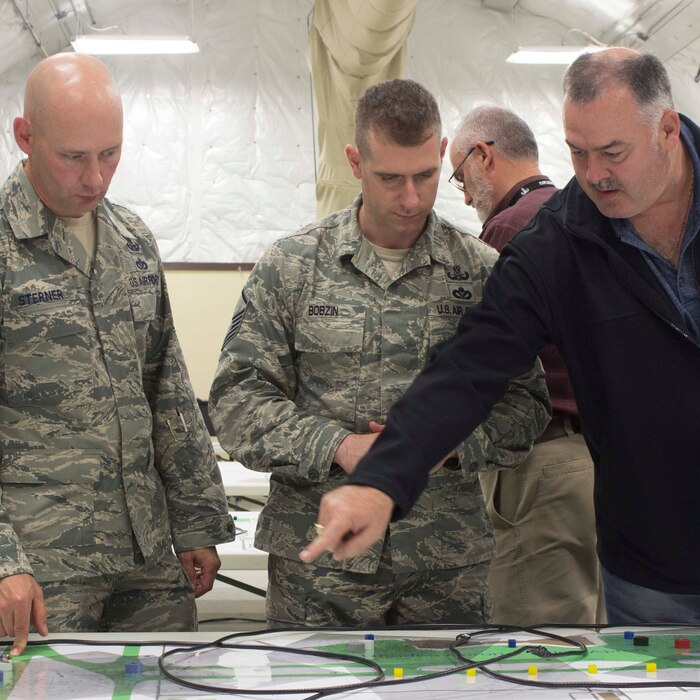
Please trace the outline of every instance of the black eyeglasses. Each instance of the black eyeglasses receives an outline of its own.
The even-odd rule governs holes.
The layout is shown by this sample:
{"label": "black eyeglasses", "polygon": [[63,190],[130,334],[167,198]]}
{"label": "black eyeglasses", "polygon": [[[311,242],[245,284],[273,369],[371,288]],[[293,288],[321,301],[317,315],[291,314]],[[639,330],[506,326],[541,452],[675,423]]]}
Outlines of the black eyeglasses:
{"label": "black eyeglasses", "polygon": [[[451,184],[464,194],[465,189],[463,179],[462,170],[466,161],[476,148],[474,144],[468,151],[463,159],[451,175],[448,181]],[[495,141],[492,140],[488,141],[483,142],[489,146],[493,145]]]}

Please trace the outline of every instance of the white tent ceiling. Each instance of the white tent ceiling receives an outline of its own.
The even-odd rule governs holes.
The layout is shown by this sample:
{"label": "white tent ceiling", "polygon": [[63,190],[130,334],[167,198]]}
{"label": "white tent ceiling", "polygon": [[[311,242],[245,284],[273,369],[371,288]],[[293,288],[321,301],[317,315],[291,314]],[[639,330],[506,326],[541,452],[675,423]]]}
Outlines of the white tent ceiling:
{"label": "white tent ceiling", "polygon": [[[700,54],[700,2],[693,0],[483,0],[482,6],[500,11],[526,14],[548,18],[559,22],[565,31],[576,29],[586,32],[600,42],[615,45],[624,45],[655,53],[662,61],[666,61],[683,52],[696,63]],[[561,43],[579,44],[584,42],[582,35],[571,32]]]}
{"label": "white tent ceiling", "polygon": [[[0,24],[2,40],[0,44],[0,74],[16,63],[43,51],[50,54],[65,48],[74,35],[116,26],[118,32],[128,25],[133,33],[189,34],[196,31],[199,19],[206,10],[207,0],[113,0],[3,0],[0,4]],[[575,33],[565,34],[570,29],[580,29],[603,43],[628,45],[651,51],[665,61],[681,53],[697,64],[700,56],[700,1],[691,0],[481,0],[485,8],[511,14],[515,20],[522,15],[537,16],[558,22],[562,28],[562,43],[583,43],[583,36]],[[640,40],[639,35],[647,37],[646,41]],[[418,0],[425,3],[431,0]]]}
{"label": "white tent ceiling", "polygon": [[[23,83],[34,64],[44,55],[66,49],[72,36],[110,27],[131,34],[193,35],[203,50],[197,57],[116,58],[107,61],[123,91],[126,110],[125,153],[112,186],[112,196],[137,210],[157,234],[164,260],[192,262],[253,262],[272,240],[315,218],[314,125],[309,72],[305,62],[307,19],[314,0],[128,0],[0,0],[0,182],[7,176],[20,154],[11,135],[11,120],[21,109]],[[531,124],[540,144],[543,171],[563,186],[572,172],[561,130],[560,86],[564,68],[505,65],[505,57],[519,45],[586,43],[582,31],[605,43],[616,43],[653,51],[663,59],[670,73],[678,108],[700,122],[700,85],[695,83],[700,57],[700,0],[418,0],[415,23],[410,36],[406,76],[420,81],[437,96],[448,136],[465,110],[482,103],[498,103],[515,110]],[[477,233],[481,225],[446,182],[449,172],[446,163],[436,206],[438,211]]]}

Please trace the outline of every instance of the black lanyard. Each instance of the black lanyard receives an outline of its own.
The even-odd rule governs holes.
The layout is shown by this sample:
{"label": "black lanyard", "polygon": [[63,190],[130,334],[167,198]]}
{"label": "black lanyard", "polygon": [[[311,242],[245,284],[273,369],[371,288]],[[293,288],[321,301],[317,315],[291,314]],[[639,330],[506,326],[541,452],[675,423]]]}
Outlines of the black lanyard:
{"label": "black lanyard", "polygon": [[521,198],[532,191],[546,187],[555,187],[554,183],[550,180],[545,178],[544,179],[536,180],[521,187],[516,191],[506,207],[509,208],[512,206]]}

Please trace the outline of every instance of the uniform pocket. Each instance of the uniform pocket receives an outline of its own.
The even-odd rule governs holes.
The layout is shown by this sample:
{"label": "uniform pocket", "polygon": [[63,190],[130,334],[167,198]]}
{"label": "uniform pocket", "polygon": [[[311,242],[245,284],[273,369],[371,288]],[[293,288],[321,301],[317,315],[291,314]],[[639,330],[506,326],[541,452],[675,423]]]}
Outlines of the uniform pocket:
{"label": "uniform pocket", "polygon": [[133,318],[135,322],[151,322],[156,318],[157,302],[157,295],[152,291],[143,291],[139,292],[133,292],[129,294],[129,300],[131,305]]}
{"label": "uniform pocket", "polygon": [[146,289],[135,291],[130,291],[129,298],[132,314],[137,353],[142,362],[145,362],[146,351],[148,346],[148,334],[152,323],[156,318],[157,306],[158,300],[153,288],[144,288]]}
{"label": "uniform pocket", "polygon": [[428,486],[406,517],[391,524],[391,547],[401,554],[401,558],[393,558],[393,565],[395,572],[401,566],[405,571],[470,566],[488,557],[492,547],[492,541],[478,481],[474,475],[440,470],[430,478]]}
{"label": "uniform pocket", "polygon": [[85,404],[95,397],[98,383],[95,371],[97,364],[101,362],[95,340],[95,332],[88,309],[79,297],[69,302],[47,308],[25,310],[13,309],[6,314],[3,332],[5,343],[5,380],[8,403],[12,406],[55,406],[62,404],[70,411],[84,411]]}
{"label": "uniform pocket", "polygon": [[35,450],[5,450],[0,469],[0,481],[2,492],[2,503],[23,546],[27,548],[61,548],[75,546],[85,546],[94,544],[94,522],[95,500],[102,471],[102,459],[99,451],[72,449],[62,450],[39,449]]}
{"label": "uniform pocket", "polygon": [[441,302],[433,303],[429,309],[429,322],[430,344],[431,348],[441,342],[451,339],[456,333],[459,322],[466,311],[468,307],[463,303],[457,303],[448,299]]}
{"label": "uniform pocket", "polygon": [[314,413],[352,422],[355,418],[355,405],[360,376],[364,334],[364,310],[349,310],[342,316],[331,316],[303,318],[298,321],[295,337],[296,368],[299,388],[296,398],[297,405]]}
{"label": "uniform pocket", "polygon": [[[461,537],[465,537],[465,522],[471,518],[481,519],[484,511],[483,502],[477,478],[472,474],[467,475],[459,471],[448,471],[443,467],[430,478],[429,485],[425,492],[432,504],[432,523],[435,527],[435,533],[454,532],[459,532]],[[481,537],[484,532],[478,531],[473,537]]]}

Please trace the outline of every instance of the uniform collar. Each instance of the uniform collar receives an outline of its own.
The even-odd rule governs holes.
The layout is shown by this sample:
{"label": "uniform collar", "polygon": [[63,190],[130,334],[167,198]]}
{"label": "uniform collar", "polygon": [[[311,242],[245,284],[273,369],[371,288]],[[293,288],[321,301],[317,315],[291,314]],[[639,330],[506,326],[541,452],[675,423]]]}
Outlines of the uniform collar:
{"label": "uniform collar", "polygon": [[[452,264],[441,222],[435,211],[431,209],[426,227],[421,235],[414,245],[409,255],[419,260],[424,264],[429,264],[431,258],[437,262],[445,264]],[[363,238],[358,221],[358,213],[362,200],[363,195],[359,194],[349,207],[339,214],[341,218],[340,224],[345,234],[338,238],[337,253],[338,258],[350,257],[356,265],[355,255],[364,255],[371,247],[362,245]]]}
{"label": "uniform collar", "polygon": [[[25,173],[22,160],[16,167],[0,191],[0,207],[4,211],[13,233],[18,240],[31,239],[50,235],[59,219],[40,199]],[[96,212],[98,221],[106,222],[121,235],[129,240],[135,238],[123,225],[113,212],[111,204],[105,199],[97,205]]]}
{"label": "uniform collar", "polygon": [[16,239],[30,239],[48,235],[53,228],[57,218],[40,200],[24,171],[23,162],[20,162],[3,186],[0,195],[0,204]]}

